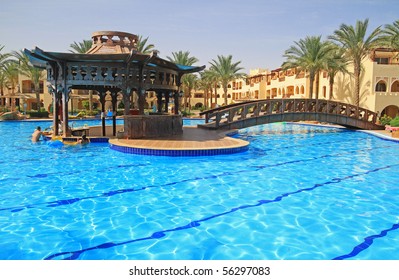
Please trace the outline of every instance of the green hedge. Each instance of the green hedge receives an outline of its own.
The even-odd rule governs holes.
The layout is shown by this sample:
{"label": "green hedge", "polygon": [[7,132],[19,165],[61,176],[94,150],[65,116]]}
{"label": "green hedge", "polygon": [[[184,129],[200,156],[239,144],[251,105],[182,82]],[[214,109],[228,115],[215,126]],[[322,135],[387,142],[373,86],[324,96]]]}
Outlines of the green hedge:
{"label": "green hedge", "polygon": [[390,126],[395,127],[399,127],[399,116],[396,116],[395,118],[390,121]]}
{"label": "green hedge", "polygon": [[27,115],[29,115],[31,119],[32,118],[48,118],[49,116],[49,112],[45,111],[37,112],[39,111],[27,111]]}

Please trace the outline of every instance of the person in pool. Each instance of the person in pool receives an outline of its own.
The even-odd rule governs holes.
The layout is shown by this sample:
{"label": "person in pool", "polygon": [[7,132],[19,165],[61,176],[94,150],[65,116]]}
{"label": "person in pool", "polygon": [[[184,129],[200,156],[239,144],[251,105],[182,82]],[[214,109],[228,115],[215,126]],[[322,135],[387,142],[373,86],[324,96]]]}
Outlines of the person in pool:
{"label": "person in pool", "polygon": [[78,141],[78,143],[83,144],[89,143],[90,141],[88,137],[87,139],[87,137],[84,133],[82,136]]}
{"label": "person in pool", "polygon": [[40,139],[43,135],[43,131],[42,133],[41,128],[39,125],[35,130],[32,135],[32,142],[36,142],[40,141]]}

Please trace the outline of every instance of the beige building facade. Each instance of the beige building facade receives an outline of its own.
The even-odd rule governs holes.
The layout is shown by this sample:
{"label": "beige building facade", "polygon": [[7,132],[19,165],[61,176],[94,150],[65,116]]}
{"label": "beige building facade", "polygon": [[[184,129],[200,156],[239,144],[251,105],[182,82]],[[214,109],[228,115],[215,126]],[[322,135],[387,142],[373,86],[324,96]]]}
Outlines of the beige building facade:
{"label": "beige building facade", "polygon": [[[363,69],[361,77],[360,98],[360,106],[379,113],[382,117],[385,114],[394,117],[399,114],[399,58],[398,53],[387,49],[376,49],[363,62]],[[229,104],[261,99],[278,98],[309,98],[309,79],[305,72],[296,69],[282,70],[282,68],[271,70],[260,68],[251,70],[246,78],[237,79],[229,83],[227,95]],[[352,104],[356,103],[353,93],[354,81],[351,74],[338,73],[335,78],[332,93],[330,93],[329,80],[326,72],[321,72],[319,86],[319,98],[332,100]],[[7,88],[3,89],[6,106],[18,108],[22,111],[36,110],[37,106],[36,98],[31,81],[26,77],[20,75],[17,88]],[[51,113],[52,96],[48,92],[44,79],[40,86],[40,97],[43,107]],[[207,101],[208,105],[217,106],[223,106],[225,101],[223,89],[219,87],[211,91],[212,99]],[[193,91],[190,102],[192,106],[201,107],[206,103],[203,91]],[[82,101],[87,99],[87,94],[75,93],[70,101],[72,109],[83,109]],[[156,103],[156,98],[150,94],[147,98],[149,107]],[[97,94],[93,94],[94,103],[99,103]],[[352,72],[349,66],[348,73]]]}
{"label": "beige building facade", "polygon": [[[363,69],[361,77],[360,98],[360,106],[379,113],[382,117],[385,114],[394,117],[399,114],[399,58],[398,53],[387,49],[377,49],[364,59],[363,64]],[[228,91],[228,104],[259,99],[278,98],[309,98],[309,94],[310,84],[308,76],[304,71],[299,71],[295,69],[284,70],[280,68],[269,71],[266,69],[257,69],[251,70],[247,78],[234,80],[229,84]],[[353,70],[348,67],[348,73],[339,73],[335,76],[332,92],[330,92],[330,85],[328,76],[326,72],[321,72],[319,82],[319,99],[329,99],[345,103],[355,104],[355,97],[353,93],[354,81],[352,74]],[[191,106],[203,104],[203,97],[200,92],[197,92],[192,99]],[[224,105],[223,88],[217,88],[217,104],[220,106]],[[213,99],[212,103],[215,103],[214,98],[215,94],[213,91]],[[312,97],[315,98],[315,92]],[[313,91],[316,92],[315,86]]]}

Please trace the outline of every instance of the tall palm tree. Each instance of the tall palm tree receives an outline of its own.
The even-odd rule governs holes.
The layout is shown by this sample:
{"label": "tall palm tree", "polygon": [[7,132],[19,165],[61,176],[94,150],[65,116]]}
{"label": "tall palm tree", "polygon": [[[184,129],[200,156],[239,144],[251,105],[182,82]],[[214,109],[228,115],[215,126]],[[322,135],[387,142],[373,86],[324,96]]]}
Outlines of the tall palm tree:
{"label": "tall palm tree", "polygon": [[[91,49],[92,45],[92,41],[90,40],[84,40],[81,42],[75,42],[74,40],[74,43],[70,44],[70,48],[71,48],[70,52],[74,53],[78,53],[82,54],[86,53]],[[92,113],[93,105],[93,90],[88,90],[89,100],[89,110],[90,114]]]}
{"label": "tall palm tree", "polygon": [[345,50],[345,55],[354,67],[353,73],[355,84],[353,93],[355,97],[355,105],[359,108],[360,100],[360,77],[362,69],[362,60],[369,54],[371,50],[381,46],[381,27],[378,27],[371,32],[369,36],[367,36],[368,18],[363,21],[357,21],[355,26],[341,24],[340,28],[334,31],[333,35],[329,36],[329,39],[340,46]]}
{"label": "tall palm tree", "polygon": [[140,53],[145,54],[149,54],[153,51],[155,51],[155,46],[152,44],[147,43],[149,38],[150,37],[145,38],[144,39],[142,35],[138,35],[137,47],[137,51]]}
{"label": "tall palm tree", "polygon": [[212,104],[212,95],[211,97],[212,87],[214,82],[213,81],[212,72],[209,70],[205,70],[200,73],[200,80],[198,84],[199,88],[203,90],[204,92],[204,105],[205,109],[209,108],[209,104],[208,100],[209,96],[211,100],[210,100]]}
{"label": "tall palm tree", "polygon": [[[11,91],[11,96],[14,96],[15,94],[15,90],[18,84],[18,76],[19,70],[17,62],[13,61],[10,61],[10,62],[6,64],[4,73],[5,77],[5,84]],[[9,105],[11,105],[11,110],[13,110],[14,104],[14,102],[13,102]]]}
{"label": "tall palm tree", "polygon": [[[8,53],[2,53],[2,51],[4,48],[5,47],[0,45],[0,96],[1,98],[4,94],[4,92],[3,91],[6,85],[6,74],[5,72],[7,68],[7,65],[10,61],[10,59],[9,59],[11,55]],[[5,105],[4,100],[2,97],[0,100],[0,105]]]}
{"label": "tall palm tree", "polygon": [[1,69],[0,70],[0,106],[4,106],[5,104],[3,96],[4,96],[4,89],[6,86],[6,81],[7,83],[5,70]]}
{"label": "tall palm tree", "polygon": [[392,23],[394,24],[389,24],[385,25],[383,31],[382,29],[382,34],[381,39],[384,45],[391,48],[395,50],[399,50],[399,19]]}
{"label": "tall palm tree", "polygon": [[177,51],[179,52],[174,52],[172,53],[172,57],[168,56],[166,57],[168,60],[177,64],[188,66],[192,66],[194,64],[198,62],[198,60],[196,57],[190,56],[190,52],[188,51]]}
{"label": "tall palm tree", "polygon": [[187,74],[184,76],[185,80],[183,84],[184,98],[184,111],[186,111],[187,104],[189,104],[189,110],[190,112],[191,102],[191,94],[192,90],[197,88],[198,78],[198,76],[194,74]]}
{"label": "tall palm tree", "polygon": [[[318,82],[319,73],[324,67],[326,59],[331,49],[331,45],[327,42],[321,40],[321,36],[308,36],[304,39],[300,39],[298,42],[294,41],[294,45],[290,46],[290,48],[286,50],[283,56],[287,59],[282,65],[283,69],[297,68],[304,71],[308,72],[309,76],[309,81],[310,85],[309,90],[309,97],[313,98],[314,85],[314,81]],[[319,87],[317,83],[316,88],[316,99],[318,99]]]}
{"label": "tall palm tree", "polygon": [[70,48],[71,48],[70,52],[75,53],[87,53],[90,49],[92,46],[92,41],[90,40],[84,40],[81,42],[76,42],[74,41],[71,45],[70,43]]}
{"label": "tall palm tree", "polygon": [[333,89],[335,77],[339,72],[344,73],[348,73],[347,69],[348,61],[344,54],[345,51],[343,49],[336,46],[333,46],[330,52],[325,61],[325,67],[324,67],[327,72],[329,81],[329,96],[328,100],[333,98]]}
{"label": "tall palm tree", "polygon": [[214,72],[215,76],[217,77],[220,82],[224,92],[224,104],[228,106],[228,99],[227,95],[228,85],[232,80],[240,78],[245,77],[245,73],[239,72],[244,69],[239,66],[241,61],[236,62],[232,62],[232,55],[227,56],[219,55],[218,54],[217,59],[214,59],[210,62],[211,68],[210,70]]}
{"label": "tall palm tree", "polygon": [[[188,51],[180,51],[178,52],[174,52],[172,53],[172,57],[168,56],[166,58],[170,61],[174,63],[186,66],[191,66],[197,62],[199,61],[196,57],[190,56],[190,52]],[[181,79],[181,83],[183,88],[184,96],[184,110],[186,110],[186,98],[190,96],[191,95],[191,91],[194,87],[193,86],[193,82],[194,78],[191,76],[195,76],[197,80],[199,78],[198,77],[192,74],[184,74]]]}
{"label": "tall palm tree", "polygon": [[11,53],[14,57],[18,59],[18,68],[19,72],[30,79],[33,85],[33,90],[36,96],[36,100],[38,111],[40,111],[41,104],[40,93],[40,81],[44,79],[44,76],[43,69],[40,69],[31,65],[27,56],[23,51],[21,51],[17,52],[15,51]]}

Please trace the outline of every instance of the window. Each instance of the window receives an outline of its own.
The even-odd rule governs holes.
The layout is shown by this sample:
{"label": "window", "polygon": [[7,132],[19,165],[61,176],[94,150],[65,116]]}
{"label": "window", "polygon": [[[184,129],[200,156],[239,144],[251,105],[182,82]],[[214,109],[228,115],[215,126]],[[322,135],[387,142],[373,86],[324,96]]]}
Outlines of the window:
{"label": "window", "polygon": [[392,85],[391,88],[391,92],[399,92],[399,81],[395,81]]}
{"label": "window", "polygon": [[386,92],[386,85],[384,81],[381,81],[377,83],[376,86],[375,91],[378,92]]}
{"label": "window", "polygon": [[[34,85],[31,80],[23,80],[22,83],[22,92],[25,93],[33,93],[34,91]],[[43,81],[40,81],[39,84],[39,93],[43,93],[44,91],[44,85]]]}
{"label": "window", "polygon": [[389,64],[389,59],[387,58],[375,58],[375,60],[377,63],[378,64]]}

